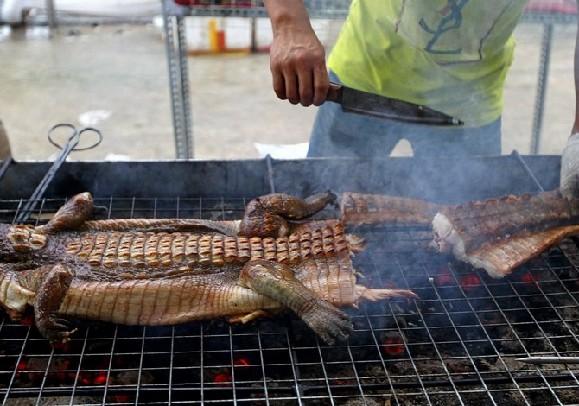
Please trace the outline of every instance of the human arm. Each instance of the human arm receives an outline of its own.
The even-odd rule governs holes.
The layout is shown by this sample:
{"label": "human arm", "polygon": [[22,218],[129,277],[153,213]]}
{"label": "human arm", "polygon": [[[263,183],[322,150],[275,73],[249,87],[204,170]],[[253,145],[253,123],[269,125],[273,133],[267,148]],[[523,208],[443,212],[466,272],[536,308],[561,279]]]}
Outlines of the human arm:
{"label": "human arm", "polygon": [[[572,198],[579,198],[579,18],[578,20],[578,27],[576,40],[574,64],[574,69],[576,96],[575,118],[570,137],[564,150],[563,151],[561,165],[560,190],[565,197]],[[579,0],[576,1],[579,9]]]}
{"label": "human arm", "polygon": [[271,21],[273,33],[273,41],[270,52],[270,65],[273,81],[274,91],[280,99],[287,99],[293,104],[302,104],[303,106],[320,105],[325,101],[329,86],[329,79],[325,59],[325,49],[317,37],[310,23],[309,17],[303,0],[264,0]]}
{"label": "human arm", "polygon": [[[575,47],[574,62],[574,74],[575,80],[576,98],[575,121],[573,126],[572,133],[573,134],[579,133],[579,17],[577,20],[577,30]],[[577,0],[577,8],[579,11],[579,0]]]}

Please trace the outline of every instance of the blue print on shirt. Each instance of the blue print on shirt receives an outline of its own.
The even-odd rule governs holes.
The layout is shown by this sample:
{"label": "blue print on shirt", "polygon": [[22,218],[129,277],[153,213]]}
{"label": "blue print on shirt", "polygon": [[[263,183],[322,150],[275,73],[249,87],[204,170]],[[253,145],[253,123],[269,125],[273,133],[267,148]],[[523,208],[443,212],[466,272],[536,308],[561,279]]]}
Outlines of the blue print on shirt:
{"label": "blue print on shirt", "polygon": [[419,22],[420,27],[426,32],[432,35],[431,39],[425,47],[425,51],[434,54],[462,54],[462,48],[452,49],[441,49],[436,47],[437,43],[442,36],[449,31],[460,29],[463,22],[462,9],[468,4],[470,0],[449,0],[447,5],[440,13],[442,17],[439,22],[437,27],[433,28],[422,18]]}

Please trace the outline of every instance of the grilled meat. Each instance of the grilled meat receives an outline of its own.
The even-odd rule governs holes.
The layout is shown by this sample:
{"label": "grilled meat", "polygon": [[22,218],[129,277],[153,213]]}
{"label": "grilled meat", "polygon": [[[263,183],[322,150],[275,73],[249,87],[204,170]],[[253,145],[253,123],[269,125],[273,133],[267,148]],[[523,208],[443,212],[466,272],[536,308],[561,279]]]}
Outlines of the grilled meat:
{"label": "grilled meat", "polygon": [[554,228],[546,231],[530,233],[525,233],[519,234],[510,238],[496,241],[485,242],[481,246],[466,253],[461,259],[477,268],[483,269],[492,277],[497,278],[501,278],[512,273],[514,269],[539,255],[569,236],[579,234],[579,225]]}
{"label": "grilled meat", "polygon": [[577,201],[565,199],[555,190],[535,195],[511,196],[479,202],[471,202],[463,205],[447,207],[441,210],[435,217],[432,223],[434,235],[433,245],[439,252],[450,252],[458,259],[485,269],[492,277],[501,277],[511,272],[517,266],[539,254],[571,233],[577,232],[577,227],[572,226],[579,223],[579,206]]}
{"label": "grilled meat", "polygon": [[341,199],[341,219],[347,225],[374,224],[403,225],[432,224],[434,235],[433,247],[440,252],[450,252],[458,259],[479,268],[486,270],[489,275],[498,278],[509,274],[517,267],[538,255],[568,236],[579,233],[579,202],[562,198],[557,191],[536,195],[510,196],[478,202],[471,202],[456,206],[442,206],[419,200],[380,195],[345,193]]}
{"label": "grilled meat", "polygon": [[[294,227],[295,231],[287,236],[279,236],[292,231],[289,223],[274,231],[278,237],[232,236],[236,223],[205,222],[201,220],[134,220],[86,221],[92,211],[92,198],[88,193],[72,198],[45,227],[0,225],[0,302],[14,318],[28,305],[34,306],[36,324],[42,334],[53,342],[67,341],[73,332],[66,321],[67,317],[94,319],[132,325],[169,325],[200,319],[228,316],[234,320],[244,322],[275,309],[291,309],[328,343],[347,336],[352,327],[347,316],[335,306],[353,306],[360,300],[377,300],[393,297],[415,298],[411,291],[388,289],[368,289],[356,283],[355,272],[350,258],[352,253],[362,249],[360,240],[346,237],[342,225],[336,221],[307,223]],[[287,198],[280,205],[272,204],[262,214],[272,216],[298,218],[320,209],[317,199],[313,210],[307,202],[289,204],[308,208],[298,213],[287,209]],[[274,230],[260,225],[258,216],[250,210],[251,223],[259,230]],[[279,201],[279,195],[274,195],[272,201]]]}
{"label": "grilled meat", "polygon": [[[470,202],[463,205],[446,207],[438,213],[433,221],[433,228],[436,239],[440,241],[442,251],[446,250],[445,243],[449,244],[454,248],[466,251],[471,250],[490,240],[509,238],[520,233],[544,231],[561,226],[570,225],[579,220],[579,207],[575,203],[562,197],[558,191],[541,193],[537,195],[509,196],[477,202]],[[454,242],[457,237],[460,241]]]}
{"label": "grilled meat", "polygon": [[343,193],[340,202],[341,218],[342,222],[347,225],[365,225],[372,224],[429,225],[436,214],[442,206],[416,199],[373,194],[347,193]]}

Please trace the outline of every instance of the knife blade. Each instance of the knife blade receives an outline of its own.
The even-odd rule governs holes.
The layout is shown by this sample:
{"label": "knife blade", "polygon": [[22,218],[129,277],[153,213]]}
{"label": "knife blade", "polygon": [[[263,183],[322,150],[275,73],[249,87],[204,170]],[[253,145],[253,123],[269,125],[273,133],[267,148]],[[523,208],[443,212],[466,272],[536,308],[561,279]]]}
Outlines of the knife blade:
{"label": "knife blade", "polygon": [[428,125],[445,126],[459,126],[464,124],[461,120],[425,106],[361,91],[331,82],[327,100],[341,105],[344,111],[381,118],[411,123]]}

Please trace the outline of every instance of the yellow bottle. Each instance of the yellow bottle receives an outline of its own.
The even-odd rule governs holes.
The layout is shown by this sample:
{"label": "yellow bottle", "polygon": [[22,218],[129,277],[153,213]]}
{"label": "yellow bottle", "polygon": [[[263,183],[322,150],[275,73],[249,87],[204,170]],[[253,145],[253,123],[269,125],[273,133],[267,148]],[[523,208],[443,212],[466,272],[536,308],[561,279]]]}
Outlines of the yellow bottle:
{"label": "yellow bottle", "polygon": [[217,53],[220,51],[218,33],[219,32],[218,27],[217,21],[215,18],[211,18],[208,23],[209,35],[209,45],[211,52]]}

